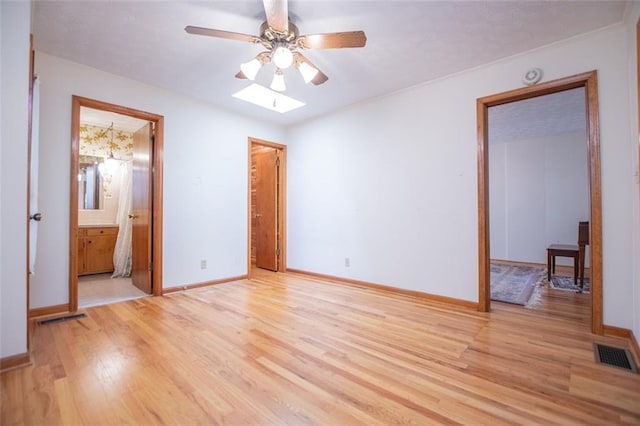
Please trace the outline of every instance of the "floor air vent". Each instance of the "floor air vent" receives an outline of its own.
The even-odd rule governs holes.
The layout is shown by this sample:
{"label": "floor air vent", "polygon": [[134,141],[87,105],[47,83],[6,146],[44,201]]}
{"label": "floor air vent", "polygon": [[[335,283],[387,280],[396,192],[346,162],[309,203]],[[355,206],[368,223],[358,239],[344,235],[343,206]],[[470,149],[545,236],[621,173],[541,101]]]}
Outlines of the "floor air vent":
{"label": "floor air vent", "polygon": [[596,361],[598,363],[606,364],[612,366],[634,372],[638,372],[632,356],[628,350],[596,343],[594,343],[594,349]]}
{"label": "floor air vent", "polygon": [[77,319],[86,317],[86,314],[82,313],[78,313],[80,314],[73,314],[55,318],[53,318],[42,320],[37,321],[38,326],[39,325],[44,325],[54,323]]}

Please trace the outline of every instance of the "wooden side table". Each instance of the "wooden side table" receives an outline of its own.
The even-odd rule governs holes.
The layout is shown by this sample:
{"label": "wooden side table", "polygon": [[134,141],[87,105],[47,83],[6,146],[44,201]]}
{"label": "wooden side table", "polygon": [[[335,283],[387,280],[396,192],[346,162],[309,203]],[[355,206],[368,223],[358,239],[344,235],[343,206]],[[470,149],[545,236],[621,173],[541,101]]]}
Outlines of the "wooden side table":
{"label": "wooden side table", "polygon": [[574,284],[577,285],[578,272],[579,268],[580,251],[578,245],[552,244],[547,249],[547,259],[548,281],[551,281],[551,275],[556,273],[555,272],[556,257],[572,257],[574,260]]}
{"label": "wooden side table", "polygon": [[589,221],[579,221],[578,244],[580,252],[579,267],[579,273],[580,287],[583,288],[584,284],[585,257],[585,246],[588,245],[590,240],[589,235]]}

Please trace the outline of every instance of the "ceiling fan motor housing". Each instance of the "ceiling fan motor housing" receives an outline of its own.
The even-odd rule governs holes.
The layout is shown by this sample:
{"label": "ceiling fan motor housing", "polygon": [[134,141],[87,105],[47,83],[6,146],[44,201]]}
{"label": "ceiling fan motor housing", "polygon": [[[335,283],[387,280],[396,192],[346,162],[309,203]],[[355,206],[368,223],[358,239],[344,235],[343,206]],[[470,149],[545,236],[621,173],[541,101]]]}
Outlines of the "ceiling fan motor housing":
{"label": "ceiling fan motor housing", "polygon": [[281,43],[292,49],[296,47],[295,42],[299,34],[298,29],[290,20],[288,24],[288,32],[285,33],[279,32],[270,27],[266,21],[261,25],[260,32],[260,39],[266,47],[272,49],[275,43]]}

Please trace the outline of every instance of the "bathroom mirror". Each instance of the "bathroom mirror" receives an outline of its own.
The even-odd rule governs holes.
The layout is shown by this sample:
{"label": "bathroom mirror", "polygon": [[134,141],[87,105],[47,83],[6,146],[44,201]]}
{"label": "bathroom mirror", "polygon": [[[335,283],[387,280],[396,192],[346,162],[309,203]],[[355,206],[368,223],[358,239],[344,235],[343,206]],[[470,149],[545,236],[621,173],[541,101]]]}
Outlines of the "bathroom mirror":
{"label": "bathroom mirror", "polygon": [[102,158],[90,156],[80,156],[78,175],[78,203],[79,209],[90,210],[100,210],[104,208],[103,184],[103,180],[100,174],[99,165]]}

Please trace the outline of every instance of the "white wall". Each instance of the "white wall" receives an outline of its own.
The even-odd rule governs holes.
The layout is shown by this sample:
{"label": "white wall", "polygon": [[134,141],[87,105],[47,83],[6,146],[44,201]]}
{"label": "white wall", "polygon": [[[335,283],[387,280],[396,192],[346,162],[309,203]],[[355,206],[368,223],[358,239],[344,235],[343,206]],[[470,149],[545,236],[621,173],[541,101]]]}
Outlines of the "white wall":
{"label": "white wall", "polygon": [[[603,204],[604,320],[606,324],[630,328],[633,316],[631,234],[632,214],[629,149],[629,84],[624,25],[617,26],[572,39],[391,95],[353,106],[291,129],[287,138],[289,143],[288,198],[288,267],[373,282],[473,301],[478,301],[477,242],[477,177],[476,98],[521,87],[522,74],[533,66],[543,68],[546,81],[597,69],[599,82]],[[351,267],[345,267],[344,257],[351,258]]]}
{"label": "white wall", "polygon": [[[640,337],[640,268],[638,188],[631,171],[637,166],[635,84],[635,24],[640,14],[640,4],[633,2],[624,27],[617,26],[346,109],[293,129],[284,137],[279,129],[239,117],[168,92],[39,53],[38,72],[43,78],[43,130],[41,202],[45,215],[33,307],[61,304],[67,302],[68,190],[71,93],[166,115],[165,190],[165,287],[244,273],[246,250],[246,135],[282,142],[294,141],[289,148],[289,267],[367,280],[477,301],[477,255],[475,98],[519,87],[521,74],[532,66],[542,67],[548,80],[595,69],[599,71],[604,237],[604,323],[631,328]],[[2,49],[2,79],[0,175],[1,207],[0,290],[0,357],[26,352],[25,255],[26,226],[23,206],[26,202],[26,96],[29,20],[29,3],[0,2]],[[221,261],[209,261],[209,270],[199,271],[199,258],[218,255]],[[351,257],[351,268],[344,268],[345,256]],[[229,267],[216,267],[226,261]]]}
{"label": "white wall", "polygon": [[[546,137],[489,144],[490,246],[491,258],[496,259],[546,264],[546,248],[551,244],[577,244],[578,221],[589,221],[589,203],[586,135],[584,131]],[[557,258],[557,264],[573,265],[573,259]]]}
{"label": "white wall", "polygon": [[[277,127],[243,118],[180,95],[38,52],[36,56],[36,70],[41,79],[41,159],[40,180],[40,204],[44,219],[40,227],[37,271],[32,290],[32,307],[57,305],[68,302],[68,247],[71,96],[74,94],[162,115],[165,119],[164,158],[164,245],[163,268],[164,288],[180,286],[247,274],[247,138],[251,136],[283,143],[283,131]],[[207,259],[208,269],[200,270],[200,259]]]}
{"label": "white wall", "polygon": [[631,2],[625,21],[627,35],[626,40],[629,75],[628,79],[631,95],[629,101],[630,118],[629,123],[630,133],[635,136],[630,139],[630,148],[634,174],[631,178],[633,182],[630,196],[633,201],[633,224],[632,228],[633,252],[633,262],[635,266],[632,272],[634,287],[634,294],[631,298],[634,306],[633,331],[636,339],[640,340],[640,184],[640,140],[637,136],[640,128],[638,120],[638,83],[637,54],[636,25],[640,17],[640,2]]}
{"label": "white wall", "polygon": [[0,233],[1,237],[0,254],[0,358],[27,353],[27,281],[26,268],[27,190],[28,121],[29,51],[30,19],[31,7],[29,2],[2,2],[0,4],[1,81],[0,124],[1,143],[0,158]]}

